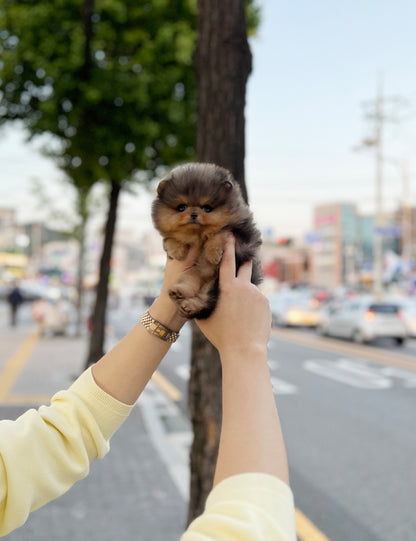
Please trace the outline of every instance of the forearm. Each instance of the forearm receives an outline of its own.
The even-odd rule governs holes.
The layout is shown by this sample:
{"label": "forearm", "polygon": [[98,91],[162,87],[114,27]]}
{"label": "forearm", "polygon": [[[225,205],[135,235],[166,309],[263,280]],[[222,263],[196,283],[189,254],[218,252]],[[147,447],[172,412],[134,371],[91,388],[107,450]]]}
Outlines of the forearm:
{"label": "forearm", "polygon": [[53,398],[50,407],[43,406],[37,411],[30,409],[16,421],[2,421],[0,425],[0,453],[2,459],[0,465],[0,536],[5,535],[25,522],[30,512],[65,493],[74,483],[87,475],[90,463],[93,459],[104,456],[109,451],[109,439],[127,417],[132,407],[123,404],[109,396],[94,383],[90,371],[85,371],[68,390],[57,393]]}
{"label": "forearm", "polygon": [[[163,358],[169,350],[170,344],[149,333],[139,321],[135,326],[118,344],[93,366],[93,375],[96,382],[103,390],[121,402],[128,404],[134,404]],[[169,298],[158,297],[148,311],[151,315],[170,329],[174,331],[179,331],[185,321],[178,316],[176,308]]]}
{"label": "forearm", "polygon": [[222,358],[223,374],[223,418],[218,459],[214,482],[214,486],[227,477],[240,473],[255,472],[272,474],[289,484],[288,470],[286,452],[279,418],[272,389],[267,362],[267,352],[255,352],[251,357],[249,362],[242,363],[240,358],[234,355],[230,358]]}

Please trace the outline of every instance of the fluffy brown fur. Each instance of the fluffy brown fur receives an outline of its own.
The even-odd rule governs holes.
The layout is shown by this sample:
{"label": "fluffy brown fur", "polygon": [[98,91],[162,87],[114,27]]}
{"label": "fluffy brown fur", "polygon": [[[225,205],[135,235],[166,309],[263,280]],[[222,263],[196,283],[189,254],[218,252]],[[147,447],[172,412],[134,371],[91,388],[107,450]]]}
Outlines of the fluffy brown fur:
{"label": "fluffy brown fur", "polygon": [[218,269],[228,233],[232,231],[236,240],[236,264],[238,269],[241,264],[249,260],[253,261],[252,283],[258,284],[262,278],[258,252],[261,241],[261,236],[253,221],[252,215],[241,194],[241,189],[229,171],[213,164],[193,163],[175,168],[158,186],[157,197],[152,206],[152,216],[155,227],[162,235],[164,248],[170,258],[184,260],[190,247],[197,245],[200,251],[196,265],[187,273],[169,291],[170,297],[177,304],[182,315],[188,318],[207,318],[215,307],[218,294]]}

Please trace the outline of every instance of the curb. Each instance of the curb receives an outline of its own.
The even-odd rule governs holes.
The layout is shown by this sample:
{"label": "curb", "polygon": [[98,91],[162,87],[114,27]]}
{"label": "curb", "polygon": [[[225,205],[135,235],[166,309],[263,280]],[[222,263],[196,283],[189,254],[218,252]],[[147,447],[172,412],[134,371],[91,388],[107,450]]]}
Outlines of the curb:
{"label": "curb", "polygon": [[189,420],[181,413],[180,409],[161,392],[154,383],[150,381],[137,402],[140,408],[147,431],[151,441],[168,471],[171,478],[185,503],[189,502],[189,495],[190,477],[188,464],[189,450],[192,440],[192,432]]}

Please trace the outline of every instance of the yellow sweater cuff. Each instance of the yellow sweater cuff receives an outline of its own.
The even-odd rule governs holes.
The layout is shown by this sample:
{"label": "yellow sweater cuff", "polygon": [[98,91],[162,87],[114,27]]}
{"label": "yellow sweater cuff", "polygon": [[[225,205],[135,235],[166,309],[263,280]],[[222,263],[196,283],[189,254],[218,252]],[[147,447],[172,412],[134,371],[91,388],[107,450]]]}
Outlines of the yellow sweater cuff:
{"label": "yellow sweater cuff", "polygon": [[130,413],[134,406],[125,404],[119,401],[100,388],[95,381],[90,367],[72,384],[69,390],[78,396],[86,405],[93,415],[102,432],[105,439],[110,439],[111,437],[121,425]]}
{"label": "yellow sweater cuff", "polygon": [[219,512],[226,502],[261,510],[260,516],[269,516],[276,525],[276,530],[284,534],[277,539],[296,540],[296,533],[293,494],[291,488],[277,477],[262,473],[245,473],[232,476],[221,481],[211,492],[207,499],[205,513],[214,513]]}

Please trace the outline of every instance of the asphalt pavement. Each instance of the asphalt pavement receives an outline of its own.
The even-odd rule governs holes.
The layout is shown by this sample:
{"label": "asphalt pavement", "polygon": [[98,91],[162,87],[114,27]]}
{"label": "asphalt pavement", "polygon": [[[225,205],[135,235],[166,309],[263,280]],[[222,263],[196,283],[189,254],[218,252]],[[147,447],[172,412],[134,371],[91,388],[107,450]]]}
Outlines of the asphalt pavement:
{"label": "asphalt pavement", "polygon": [[[187,503],[186,469],[183,461],[181,435],[184,430],[184,422],[174,422],[176,410],[169,411],[169,403],[152,381],[126,422],[112,440],[110,453],[103,459],[93,463],[88,477],[78,483],[65,495],[32,514],[25,525],[4,538],[10,541],[80,540],[120,541],[134,539],[140,541],[177,541],[185,528]],[[30,407],[37,407],[60,389],[68,387],[82,371],[86,353],[87,338],[37,336],[28,312],[23,309],[19,316],[19,326],[14,329],[8,328],[5,308],[0,306],[0,419],[14,419]],[[161,413],[173,420],[168,425],[161,421]]]}
{"label": "asphalt pavement", "polygon": [[[383,342],[370,347],[320,337],[313,333],[288,330],[273,331],[269,346],[269,366],[288,451],[292,486],[295,496],[298,538],[302,541],[414,541],[416,537],[416,471],[415,448],[416,371],[415,340],[402,349]],[[179,539],[185,524],[189,480],[188,451],[192,436],[186,411],[186,392],[189,368],[190,327],[185,326],[178,341],[173,345],[156,378],[150,383],[127,422],[113,438],[110,452],[103,460],[95,462],[88,477],[76,485],[64,496],[32,514],[25,526],[5,538],[16,541],[61,540],[106,540],[174,541]],[[14,418],[29,407],[48,400],[55,391],[68,386],[82,370],[86,352],[86,338],[34,336],[29,312],[22,312],[18,329],[8,329],[5,311],[0,306],[0,418]],[[121,310],[110,315],[107,348],[122,337],[136,320],[137,308],[132,308],[131,313]]]}
{"label": "asphalt pavement", "polygon": [[[304,541],[416,541],[416,516],[414,511],[416,503],[416,426],[415,422],[416,400],[416,357],[413,353],[415,342],[410,340],[405,348],[392,345],[391,341],[384,340],[370,345],[358,345],[348,341],[320,337],[316,333],[290,329],[273,330],[269,346],[269,367],[288,452],[291,482],[295,497],[298,538]],[[186,385],[189,374],[188,368],[189,334],[184,332],[161,367],[162,373],[182,391],[183,397],[177,404],[186,412]]]}

